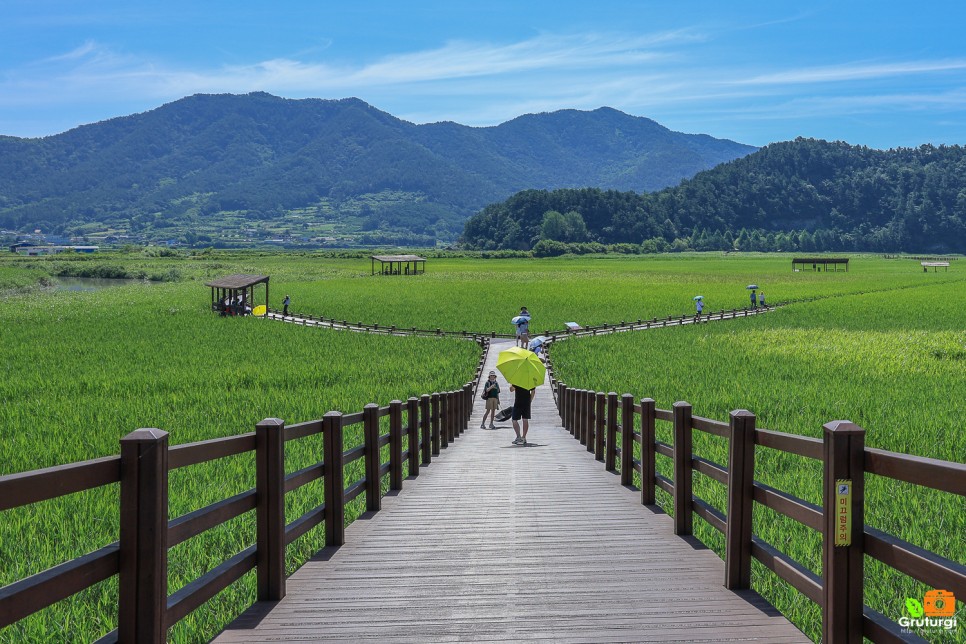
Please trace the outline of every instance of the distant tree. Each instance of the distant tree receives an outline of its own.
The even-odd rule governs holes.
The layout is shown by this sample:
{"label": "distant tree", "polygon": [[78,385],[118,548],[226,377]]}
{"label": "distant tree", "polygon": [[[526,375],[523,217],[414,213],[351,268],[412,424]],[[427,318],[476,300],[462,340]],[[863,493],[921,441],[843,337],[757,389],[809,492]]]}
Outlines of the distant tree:
{"label": "distant tree", "polygon": [[582,215],[578,211],[571,210],[563,215],[564,221],[566,228],[567,241],[574,242],[583,242],[589,239],[587,227]]}
{"label": "distant tree", "polygon": [[540,239],[565,242],[569,240],[568,228],[567,223],[563,215],[559,212],[555,210],[549,210],[544,213],[540,229]]}

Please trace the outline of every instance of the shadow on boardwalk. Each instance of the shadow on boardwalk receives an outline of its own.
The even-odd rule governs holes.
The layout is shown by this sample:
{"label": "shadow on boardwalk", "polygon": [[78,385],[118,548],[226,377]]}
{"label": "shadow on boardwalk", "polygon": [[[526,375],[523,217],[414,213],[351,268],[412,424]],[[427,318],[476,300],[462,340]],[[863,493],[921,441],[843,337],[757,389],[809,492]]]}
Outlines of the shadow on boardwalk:
{"label": "shadow on boardwalk", "polygon": [[[255,605],[216,639],[217,643],[279,641],[386,641],[397,642],[550,640],[560,642],[728,641],[809,642],[807,638],[754,592],[725,590],[723,561],[696,541],[673,536],[671,519],[658,509],[641,506],[636,493],[620,485],[619,477],[602,470],[590,454],[561,427],[548,385],[537,391],[528,447],[513,446],[510,422],[500,423],[495,431],[479,429],[482,408],[476,409],[468,431],[452,445],[445,458],[435,460],[395,498],[385,498],[380,512],[363,516],[347,528],[347,545],[322,551],[287,580],[288,595],[281,602]],[[499,351],[513,343],[493,344],[486,369],[492,368]]]}

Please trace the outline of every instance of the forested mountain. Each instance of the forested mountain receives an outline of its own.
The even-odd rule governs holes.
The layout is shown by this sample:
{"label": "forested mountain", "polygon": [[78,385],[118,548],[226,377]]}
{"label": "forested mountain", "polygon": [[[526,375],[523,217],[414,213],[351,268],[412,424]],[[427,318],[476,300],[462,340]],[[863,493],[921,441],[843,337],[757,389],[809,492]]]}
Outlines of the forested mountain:
{"label": "forested mountain", "polygon": [[[142,114],[109,120],[41,139],[0,138],[0,228],[70,234],[115,231],[173,236],[185,230],[215,232],[221,227],[260,228],[275,234],[305,234],[328,230],[352,217],[362,231],[406,231],[419,235],[455,239],[471,212],[522,189],[594,186],[624,190],[652,190],[671,185],[704,169],[749,153],[756,148],[706,136],[675,133],[652,121],[604,108],[589,113],[571,110],[523,116],[495,127],[475,128],[449,123],[418,125],[402,121],[359,100],[290,100],[256,92],[248,95],[195,95]],[[272,229],[268,222],[286,222]]]}
{"label": "forested mountain", "polygon": [[641,244],[644,251],[667,250],[843,250],[949,252],[966,252],[966,148],[959,146],[925,146],[884,151],[810,139],[771,144],[750,155],[700,173],[676,186],[648,194],[594,189],[520,192],[501,203],[489,205],[467,222],[463,240],[468,247],[487,249],[527,249],[539,244],[538,253],[553,254],[566,251],[562,243]]}

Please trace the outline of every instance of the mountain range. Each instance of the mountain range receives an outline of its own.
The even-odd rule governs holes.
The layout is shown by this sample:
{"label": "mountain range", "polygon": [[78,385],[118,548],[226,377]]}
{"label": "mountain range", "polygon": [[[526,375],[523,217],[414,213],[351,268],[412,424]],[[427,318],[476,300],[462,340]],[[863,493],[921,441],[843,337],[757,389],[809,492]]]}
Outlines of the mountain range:
{"label": "mountain range", "polygon": [[604,107],[593,111],[566,110],[522,116],[494,127],[470,127],[450,122],[416,125],[379,110],[356,98],[288,100],[263,93],[240,95],[194,95],[146,112],[79,127],[58,135],[35,139],[0,137],[0,228],[86,237],[93,241],[111,236],[140,240],[179,239],[192,243],[259,241],[268,237],[293,240],[356,238],[414,243],[456,239],[469,215],[520,190],[594,186],[605,189],[651,191],[674,185],[700,171],[754,152],[754,147],[705,135],[676,133],[651,120]]}

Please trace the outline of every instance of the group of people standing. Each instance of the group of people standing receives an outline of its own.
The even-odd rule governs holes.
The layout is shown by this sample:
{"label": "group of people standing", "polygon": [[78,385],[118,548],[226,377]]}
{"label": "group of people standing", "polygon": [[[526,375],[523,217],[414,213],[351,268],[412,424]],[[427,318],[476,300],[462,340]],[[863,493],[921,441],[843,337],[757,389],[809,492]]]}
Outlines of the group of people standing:
{"label": "group of people standing", "polygon": [[760,306],[764,308],[766,305],[765,295],[763,291],[757,294],[757,303],[756,300],[756,291],[751,289],[750,298],[750,304],[751,308],[756,309]]}
{"label": "group of people standing", "polygon": [[[515,435],[512,444],[527,446],[527,436],[531,414],[531,403],[535,394],[535,388],[529,389],[510,384],[509,390],[514,396],[511,419]],[[487,428],[487,418],[489,418],[489,429],[496,429],[494,424],[497,414],[500,410],[500,388],[495,371],[490,371],[481,396],[485,403],[484,413],[481,424],[481,428]],[[529,324],[531,316],[525,305],[513,320],[516,327],[516,346],[526,349],[529,348]]]}
{"label": "group of people standing", "polygon": [[[755,309],[762,308],[766,308],[765,292],[760,292],[756,294],[756,290],[751,290],[750,295],[750,308]],[[700,321],[705,304],[702,298],[699,296],[695,298],[696,320]]]}
{"label": "group of people standing", "polygon": [[[527,446],[526,439],[529,427],[529,421],[531,417],[531,403],[535,395],[535,389],[526,389],[511,384],[509,388],[514,397],[511,419],[515,435],[512,444]],[[490,417],[489,429],[496,429],[494,422],[497,414],[500,409],[500,386],[497,380],[497,375],[495,371],[490,371],[484,387],[482,397],[485,401],[485,409],[480,428],[487,429],[487,418]]]}

